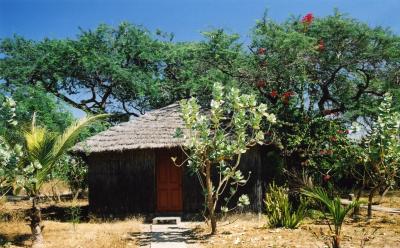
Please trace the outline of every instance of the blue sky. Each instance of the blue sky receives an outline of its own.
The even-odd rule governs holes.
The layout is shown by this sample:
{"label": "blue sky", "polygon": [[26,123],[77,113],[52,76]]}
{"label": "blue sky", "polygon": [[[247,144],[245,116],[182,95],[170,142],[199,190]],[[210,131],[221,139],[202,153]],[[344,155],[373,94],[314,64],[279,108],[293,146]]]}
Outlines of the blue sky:
{"label": "blue sky", "polygon": [[265,9],[269,9],[269,17],[280,22],[292,14],[301,15],[311,12],[318,16],[323,16],[332,13],[334,7],[374,26],[378,25],[389,27],[396,33],[400,34],[400,0],[157,0],[37,0],[0,0],[0,38],[9,37],[15,33],[33,39],[74,37],[78,32],[78,27],[87,28],[93,28],[102,23],[116,25],[123,21],[128,21],[145,26],[151,30],[158,28],[164,31],[175,33],[176,40],[182,41],[197,40],[201,38],[200,31],[217,27],[221,27],[240,34],[245,37],[257,19],[261,17]]}

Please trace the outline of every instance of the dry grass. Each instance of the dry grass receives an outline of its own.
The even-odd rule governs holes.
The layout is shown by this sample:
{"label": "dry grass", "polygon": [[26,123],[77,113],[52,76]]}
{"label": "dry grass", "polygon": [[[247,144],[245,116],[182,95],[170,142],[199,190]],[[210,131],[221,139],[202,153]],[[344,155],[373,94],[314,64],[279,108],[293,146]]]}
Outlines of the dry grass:
{"label": "dry grass", "polygon": [[[76,224],[74,229],[73,223],[68,222],[69,215],[64,211],[71,205],[71,202],[63,202],[55,204],[51,202],[41,204],[42,210],[47,213],[43,215],[45,219],[57,219],[55,220],[47,220],[43,221],[44,228],[43,235],[47,248],[72,247],[76,248],[109,247],[117,248],[124,247],[136,247],[136,238],[140,233],[140,227],[143,220],[140,218],[134,218],[122,221],[102,222],[98,222],[98,220]],[[30,201],[21,201],[17,203],[7,202],[0,205],[0,215],[7,218],[0,221],[0,247],[6,244],[12,247],[29,247],[31,243],[30,236],[30,229],[27,222],[24,220],[26,211],[30,206]],[[87,201],[79,201],[77,204],[83,207],[87,206]]]}
{"label": "dry grass", "polygon": [[[193,224],[194,235],[193,240],[208,248],[227,248],[231,247],[240,248],[265,247],[327,247],[325,242],[329,241],[329,231],[327,225],[320,221],[316,221],[308,219],[297,229],[292,230],[283,228],[273,229],[266,227],[266,217],[264,216],[260,219],[256,216],[247,215],[247,216],[239,216],[239,219],[229,225],[229,223],[238,218],[237,216],[231,217],[227,220],[219,223],[219,233],[211,237],[207,236],[209,229],[207,225],[202,223]],[[374,247],[387,248],[399,247],[400,241],[400,215],[381,213],[376,212],[374,220],[370,222],[363,221],[357,222],[353,222],[349,218],[343,228],[343,232],[342,243],[343,247],[361,247],[361,243],[364,239],[365,247]]]}
{"label": "dry grass", "polygon": [[55,195],[55,196],[64,194],[68,194],[71,193],[71,192],[67,183],[61,180],[55,180],[57,179],[44,183],[41,189],[41,194],[47,196],[51,196]]}
{"label": "dry grass", "polygon": [[[67,248],[78,247],[86,248],[97,247],[102,248],[111,247],[115,248],[126,247],[136,247],[135,242],[136,237],[140,231],[140,220],[133,219],[133,220],[120,221],[109,223],[83,223],[75,225],[75,230],[71,223],[64,223],[52,221],[44,221],[43,223],[45,227],[43,233],[47,248],[56,248],[63,247]],[[30,237],[30,230],[26,222],[17,222],[0,223],[0,238],[5,240],[18,247],[27,247],[31,244]]]}

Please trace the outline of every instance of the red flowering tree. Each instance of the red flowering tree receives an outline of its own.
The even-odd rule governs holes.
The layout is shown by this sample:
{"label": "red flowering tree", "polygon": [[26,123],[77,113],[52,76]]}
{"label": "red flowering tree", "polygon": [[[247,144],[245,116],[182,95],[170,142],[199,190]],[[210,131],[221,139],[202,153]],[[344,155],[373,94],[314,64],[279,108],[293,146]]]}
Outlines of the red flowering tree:
{"label": "red flowering tree", "polygon": [[[373,28],[336,12],[331,16],[320,18],[311,13],[298,18],[292,18],[282,24],[275,23],[266,17],[259,21],[255,27],[251,46],[253,53],[248,72],[256,80],[264,80],[265,86],[256,88],[261,99],[271,105],[270,109],[274,111],[281,123],[275,129],[275,145],[280,148],[286,169],[299,171],[307,169],[316,175],[316,179],[327,182],[337,180],[345,174],[341,157],[349,152],[348,129],[353,121],[360,121],[366,127],[376,119],[378,106],[385,92],[390,91],[395,95],[399,95],[399,76],[400,46],[399,39],[387,30],[380,28]],[[262,56],[256,52],[260,48],[266,49]]]}

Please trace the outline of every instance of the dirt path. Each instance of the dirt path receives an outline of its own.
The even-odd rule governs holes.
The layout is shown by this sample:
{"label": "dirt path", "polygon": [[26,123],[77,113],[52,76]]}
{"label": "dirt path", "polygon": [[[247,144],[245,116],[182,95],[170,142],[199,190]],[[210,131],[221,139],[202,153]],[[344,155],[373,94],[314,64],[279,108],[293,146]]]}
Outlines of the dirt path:
{"label": "dirt path", "polygon": [[[400,209],[398,208],[391,208],[379,206],[374,205],[373,207],[372,205],[372,210],[376,211],[389,213],[400,214]],[[341,199],[341,203],[347,205],[348,205],[352,202],[349,200],[345,199]],[[369,207],[366,205],[360,205],[360,208],[364,208],[365,209]]]}
{"label": "dirt path", "polygon": [[139,247],[154,248],[193,248],[198,246],[190,242],[190,236],[191,228],[186,227],[184,223],[181,223],[177,225],[153,224],[144,224],[141,229],[142,233],[138,238],[138,243]]}

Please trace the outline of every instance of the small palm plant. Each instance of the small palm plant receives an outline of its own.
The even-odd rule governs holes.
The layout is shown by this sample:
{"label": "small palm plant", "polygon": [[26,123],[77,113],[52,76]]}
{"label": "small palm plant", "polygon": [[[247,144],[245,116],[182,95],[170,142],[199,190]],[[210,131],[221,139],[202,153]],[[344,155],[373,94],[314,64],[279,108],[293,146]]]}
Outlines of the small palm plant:
{"label": "small palm plant", "polygon": [[[344,220],[346,216],[352,209],[358,205],[357,201],[352,202],[346,206],[342,206],[341,202],[339,197],[330,198],[327,192],[323,188],[319,187],[316,187],[312,189],[306,189],[302,191],[303,194],[316,200],[324,206],[326,211],[323,212],[324,216],[328,221],[328,225],[330,230],[333,234],[332,239],[332,248],[340,248],[340,244],[341,230]],[[332,228],[331,222],[335,228]]]}
{"label": "small palm plant", "polygon": [[41,212],[38,204],[38,200],[41,188],[54,168],[58,163],[61,157],[74,145],[79,134],[84,128],[95,121],[108,115],[103,114],[82,119],[74,123],[61,134],[57,135],[48,132],[45,128],[36,126],[35,115],[33,116],[32,123],[30,130],[24,133],[24,138],[25,142],[22,156],[19,162],[19,172],[15,179],[14,190],[18,193],[22,188],[28,194],[32,201],[32,207],[30,211],[30,224],[32,235],[33,247],[43,247],[43,242],[41,220]]}

